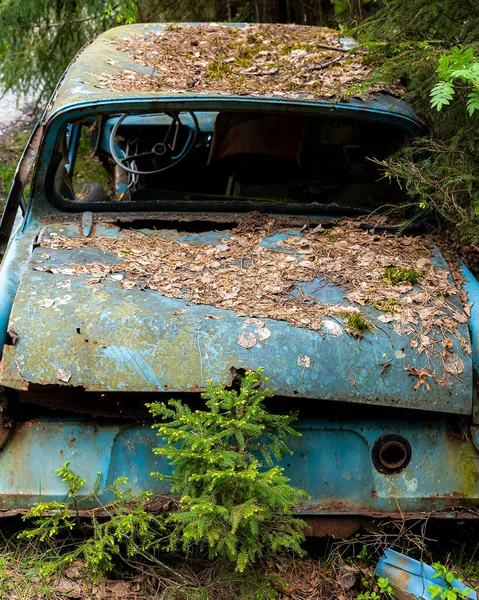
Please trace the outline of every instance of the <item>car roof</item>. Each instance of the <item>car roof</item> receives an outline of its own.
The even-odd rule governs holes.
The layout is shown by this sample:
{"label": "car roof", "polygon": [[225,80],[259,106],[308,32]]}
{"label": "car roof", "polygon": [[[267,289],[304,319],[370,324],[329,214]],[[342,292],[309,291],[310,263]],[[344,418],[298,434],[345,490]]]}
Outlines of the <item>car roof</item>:
{"label": "car roof", "polygon": [[352,39],[342,37],[341,32],[327,28],[284,25],[225,23],[175,24],[156,23],[120,26],[104,32],[81,50],[72,62],[59,83],[45,114],[50,118],[59,111],[74,107],[120,100],[150,99],[167,100],[173,96],[180,99],[266,99],[270,101],[304,103],[309,105],[340,104],[398,115],[418,122],[412,108],[400,98],[404,91],[398,86],[372,86],[360,96],[358,91],[372,75],[372,69],[363,60],[364,54]]}

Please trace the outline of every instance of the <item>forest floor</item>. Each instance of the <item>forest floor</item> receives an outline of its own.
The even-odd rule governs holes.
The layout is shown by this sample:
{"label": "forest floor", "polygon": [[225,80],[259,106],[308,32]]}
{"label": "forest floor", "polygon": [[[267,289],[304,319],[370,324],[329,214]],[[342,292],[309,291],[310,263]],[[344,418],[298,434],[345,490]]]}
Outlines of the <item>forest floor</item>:
{"label": "forest floor", "polygon": [[[3,539],[0,550],[0,598],[11,600],[226,600],[373,600],[390,600],[387,595],[373,595],[378,591],[374,575],[376,566],[386,548],[392,548],[430,564],[438,561],[457,577],[462,578],[472,589],[479,586],[478,528],[469,524],[441,523],[424,528],[427,519],[385,525],[382,529],[364,529],[347,539],[309,538],[305,545],[308,555],[301,558],[276,558],[257,570],[249,569],[240,574],[224,568],[219,561],[209,561],[205,556],[187,559],[183,556],[166,554],[156,556],[171,572],[135,556],[114,559],[114,569],[105,576],[95,578],[83,559],[79,559],[49,575],[43,570],[70,548],[78,532],[40,542],[38,539],[18,540],[18,533],[24,525],[20,520],[9,518],[0,523],[0,535]],[[265,594],[265,582],[269,590]]]}

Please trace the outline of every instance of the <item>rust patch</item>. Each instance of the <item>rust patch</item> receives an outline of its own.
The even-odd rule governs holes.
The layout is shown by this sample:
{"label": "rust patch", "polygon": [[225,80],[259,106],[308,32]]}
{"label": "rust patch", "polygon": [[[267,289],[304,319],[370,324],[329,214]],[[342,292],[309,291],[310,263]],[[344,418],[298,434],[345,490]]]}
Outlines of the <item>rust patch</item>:
{"label": "rust patch", "polygon": [[[17,362],[14,360],[15,352],[15,346],[4,345],[2,359],[0,362],[0,385],[26,391],[28,388],[28,382],[21,372]],[[12,373],[8,365],[16,365],[16,373]],[[20,374],[20,382],[18,376]],[[0,259],[1,257],[1,250],[0,252]]]}
{"label": "rust patch", "polygon": [[358,530],[361,526],[361,522],[359,518],[351,517],[332,517],[314,516],[312,517],[306,517],[303,519],[308,526],[305,532],[307,536],[318,537],[328,537],[347,538]]}

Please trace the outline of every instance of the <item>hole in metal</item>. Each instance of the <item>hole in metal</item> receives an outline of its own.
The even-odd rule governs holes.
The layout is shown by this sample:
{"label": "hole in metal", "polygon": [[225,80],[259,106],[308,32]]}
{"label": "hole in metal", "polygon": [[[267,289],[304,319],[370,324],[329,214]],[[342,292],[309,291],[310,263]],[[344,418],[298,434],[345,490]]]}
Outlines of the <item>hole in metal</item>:
{"label": "hole in metal", "polygon": [[378,439],[373,448],[372,455],[372,459],[375,467],[379,472],[391,474],[400,472],[409,464],[412,453],[410,444],[406,439],[396,435],[388,435]]}

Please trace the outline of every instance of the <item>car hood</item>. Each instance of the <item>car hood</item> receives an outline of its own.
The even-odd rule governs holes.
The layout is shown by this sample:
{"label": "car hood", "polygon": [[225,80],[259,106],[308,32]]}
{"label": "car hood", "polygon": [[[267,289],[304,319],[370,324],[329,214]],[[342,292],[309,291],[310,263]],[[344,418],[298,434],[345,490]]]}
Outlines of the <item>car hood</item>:
{"label": "car hood", "polygon": [[[253,218],[233,230],[190,234],[171,230],[130,231],[103,224],[95,225],[89,237],[83,236],[80,223],[51,224],[45,228],[20,282],[9,321],[11,344],[4,347],[0,382],[7,387],[26,390],[33,384],[71,387],[100,392],[183,392],[204,390],[207,380],[230,381],[232,370],[263,367],[278,395],[467,414],[472,410],[472,373],[467,318],[444,257],[427,238],[396,237],[365,231],[355,221],[344,221],[331,229],[305,222],[304,227],[290,226],[286,220]],[[422,275],[416,285],[384,279],[387,268],[412,270]]]}

